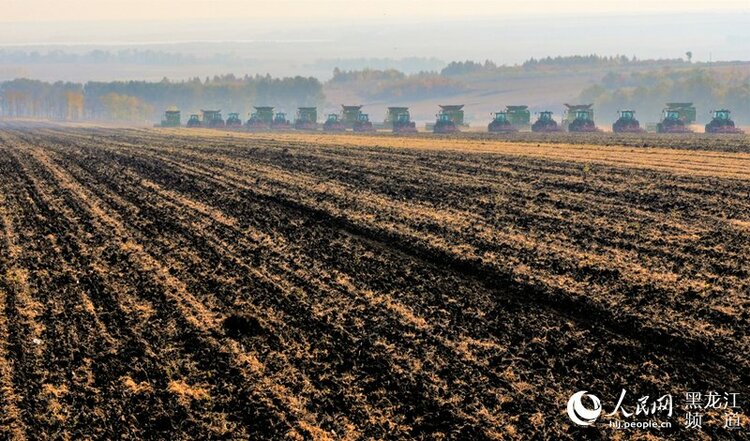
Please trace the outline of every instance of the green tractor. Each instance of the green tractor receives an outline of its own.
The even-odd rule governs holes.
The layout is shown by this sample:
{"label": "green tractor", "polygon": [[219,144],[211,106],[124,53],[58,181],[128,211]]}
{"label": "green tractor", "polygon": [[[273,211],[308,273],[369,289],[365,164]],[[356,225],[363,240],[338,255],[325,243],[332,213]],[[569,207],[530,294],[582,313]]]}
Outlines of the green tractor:
{"label": "green tractor", "polygon": [[199,115],[197,114],[191,114],[188,121],[187,122],[187,127],[192,128],[202,127],[202,122]]}
{"label": "green tractor", "polygon": [[312,131],[317,130],[318,126],[317,119],[317,107],[299,107],[297,113],[296,118],[294,124],[294,129],[307,131],[312,130]]}
{"label": "green tractor", "polygon": [[393,133],[400,134],[417,133],[416,123],[411,120],[409,111],[407,110],[395,114],[394,119],[392,123],[393,127]]}
{"label": "green tractor", "polygon": [[538,119],[534,123],[531,128],[532,132],[539,133],[543,133],[562,132],[563,130],[553,118],[553,112],[549,111],[540,112]]}
{"label": "green tractor", "polygon": [[361,113],[362,105],[342,105],[342,109],[340,118],[346,129],[354,128],[354,126],[359,120]]}
{"label": "green tractor", "polygon": [[359,113],[357,121],[354,122],[353,127],[353,132],[371,132],[375,130],[372,123],[369,119],[369,114]]}
{"label": "green tractor", "polygon": [[489,123],[488,128],[488,132],[493,133],[513,133],[519,130],[513,125],[508,117],[508,112],[502,111],[500,112],[495,112],[493,120]]}
{"label": "green tractor", "polygon": [[323,126],[323,130],[327,132],[342,132],[346,130],[343,122],[338,114],[328,114],[327,119]]}
{"label": "green tractor", "polygon": [[705,126],[705,133],[726,134],[743,134],[744,131],[736,127],[734,121],[730,117],[730,111],[725,109],[712,111],[713,118],[711,122]]}
{"label": "green tractor", "polygon": [[223,119],[221,114],[221,110],[201,110],[202,114],[202,120],[206,127],[215,128],[220,128],[225,126],[225,123]]}
{"label": "green tractor", "polygon": [[417,133],[417,130],[415,122],[411,120],[410,113],[408,107],[388,107],[386,117],[384,123],[385,126],[392,126],[392,130],[394,134],[398,134]]}
{"label": "green tractor", "polygon": [[433,133],[438,134],[448,134],[460,132],[459,131],[457,124],[452,120],[450,115],[442,112],[441,112],[436,115],[437,119],[433,129]]}
{"label": "green tractor", "polygon": [[680,111],[669,107],[663,110],[663,118],[661,122],[657,124],[657,133],[692,133],[692,131],[686,124]]}
{"label": "green tractor", "polygon": [[617,121],[613,124],[612,128],[614,133],[644,133],[645,131],[640,125],[639,121],[635,117],[635,110],[619,110],[618,113],[619,117]]}
{"label": "green tractor", "polygon": [[697,112],[696,108],[692,103],[688,102],[672,102],[667,104],[666,109],[671,110],[678,112],[680,118],[685,124],[687,126],[696,122],[697,118]]}
{"label": "green tractor", "polygon": [[599,131],[594,122],[594,115],[593,104],[574,105],[564,104],[567,108],[563,122],[563,127],[567,129],[569,132],[580,133],[597,132]]}
{"label": "green tractor", "polygon": [[464,111],[463,109],[464,105],[440,105],[440,112],[436,115],[437,119],[433,127],[433,133],[442,134],[446,134],[459,132],[461,127],[465,125],[464,120]]}
{"label": "green tractor", "polygon": [[291,122],[287,119],[286,114],[287,113],[279,112],[275,114],[273,121],[272,119],[271,128],[274,130],[287,130],[291,129]]}
{"label": "green tractor", "polygon": [[239,117],[239,113],[236,113],[232,112],[234,113],[229,113],[225,123],[226,127],[237,128],[237,127],[241,127],[243,123],[242,122],[241,118]]}
{"label": "green tractor", "polygon": [[246,126],[249,130],[266,130],[271,129],[274,117],[274,108],[269,106],[254,106],[255,112],[251,113],[250,119],[247,121]]}

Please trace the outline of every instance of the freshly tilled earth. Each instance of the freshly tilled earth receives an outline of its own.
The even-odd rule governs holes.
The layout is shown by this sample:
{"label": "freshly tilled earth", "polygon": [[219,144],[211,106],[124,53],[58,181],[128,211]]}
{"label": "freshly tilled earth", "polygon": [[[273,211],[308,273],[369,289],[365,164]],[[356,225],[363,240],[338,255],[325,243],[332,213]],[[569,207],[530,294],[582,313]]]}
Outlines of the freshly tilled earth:
{"label": "freshly tilled earth", "polygon": [[[255,135],[202,131],[74,128],[0,125],[0,434],[9,439],[439,439],[747,439],[747,431],[724,430],[721,415],[708,413],[701,431],[685,432],[679,402],[686,391],[728,391],[747,399],[750,369],[748,327],[750,280],[750,156],[735,138],[730,147],[659,148],[597,146],[580,142],[526,144],[510,140],[261,134]],[[606,427],[607,416],[593,429],[574,426],[564,411],[569,396],[580,389],[595,392],[610,411],[623,387],[636,396],[674,394],[676,413],[672,429],[620,432]],[[747,427],[746,403],[740,415]]]}

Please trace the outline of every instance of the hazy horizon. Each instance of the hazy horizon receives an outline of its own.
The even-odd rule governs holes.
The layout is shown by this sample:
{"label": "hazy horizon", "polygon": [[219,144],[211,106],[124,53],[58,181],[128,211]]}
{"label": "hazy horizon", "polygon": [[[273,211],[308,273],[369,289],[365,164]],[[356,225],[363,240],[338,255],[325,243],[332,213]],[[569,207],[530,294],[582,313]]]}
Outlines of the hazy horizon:
{"label": "hazy horizon", "polygon": [[[750,60],[747,42],[750,38],[750,1],[678,1],[613,3],[585,1],[524,3],[484,0],[465,2],[427,1],[362,3],[325,0],[316,2],[282,1],[271,3],[224,1],[217,3],[166,0],[159,2],[78,0],[59,5],[44,1],[22,3],[14,0],[3,12],[0,29],[0,82],[20,78],[71,82],[137,80],[157,82],[165,77],[175,81],[229,74],[237,76],[270,74],[275,77],[312,76],[324,82],[331,78],[333,69],[394,68],[404,72],[439,71],[450,61],[490,60],[499,65],[516,65],[532,58],[596,54],[604,56],[622,55],[642,59],[684,59],[690,50],[693,62]],[[609,69],[585,73],[561,70],[554,81],[532,75],[518,83],[499,81],[472,84],[460,99],[473,104],[471,111],[483,118],[500,102],[520,100],[538,108],[554,106],[577,97],[585,87],[598,83]],[[394,96],[386,101],[410,101],[416,118],[431,118],[442,95],[405,99]],[[329,104],[347,101],[374,103],[384,100],[362,98],[350,90],[326,90]],[[97,49],[111,52],[114,56],[67,58],[66,54],[85,54]],[[149,56],[127,56],[133,49],[154,51]]]}
{"label": "hazy horizon", "polygon": [[549,15],[611,14],[654,12],[711,12],[746,11],[750,5],[747,0],[717,0],[709,3],[702,0],[677,0],[614,2],[604,2],[596,0],[571,0],[564,2],[545,0],[524,3],[493,0],[467,0],[460,2],[445,0],[414,0],[407,2],[396,0],[381,0],[376,3],[345,0],[319,0],[312,2],[301,0],[277,0],[273,2],[266,2],[235,0],[223,0],[219,2],[208,2],[202,0],[69,0],[62,2],[53,0],[7,0],[0,21],[4,23],[32,22],[36,23],[45,22],[120,21],[124,20],[139,21],[155,20],[164,21],[187,19],[282,19],[286,21],[293,19],[338,19],[357,20],[376,17],[391,19],[482,17],[533,14]]}
{"label": "hazy horizon", "polygon": [[[749,59],[746,41],[750,40],[750,8],[736,9],[737,4],[749,2],[719,2],[711,12],[700,12],[692,2],[674,12],[666,12],[645,6],[641,9],[630,8],[628,14],[616,14],[601,7],[561,10],[556,7],[543,14],[533,14],[525,7],[512,9],[514,13],[498,14],[496,7],[480,18],[470,18],[457,14],[452,17],[434,16],[428,13],[410,18],[401,13],[385,15],[374,12],[356,19],[342,20],[341,14],[301,21],[297,19],[279,19],[243,18],[241,12],[233,19],[191,20],[165,17],[162,21],[137,20],[70,22],[7,23],[0,27],[0,51],[48,51],[80,52],[95,49],[148,49],[205,57],[220,55],[243,61],[232,64],[196,65],[194,69],[137,69],[124,66],[107,70],[100,66],[62,69],[26,64],[0,63],[0,80],[22,76],[50,80],[72,80],[160,79],[165,76],[175,79],[227,73],[244,74],[298,75],[328,77],[332,69],[327,61],[380,58],[401,59],[416,57],[443,61],[488,59],[500,64],[517,64],[534,57],[589,54],[635,56],[642,59],[679,58],[692,51],[694,61],[728,61]],[[13,7],[3,15],[3,21],[13,17]]]}

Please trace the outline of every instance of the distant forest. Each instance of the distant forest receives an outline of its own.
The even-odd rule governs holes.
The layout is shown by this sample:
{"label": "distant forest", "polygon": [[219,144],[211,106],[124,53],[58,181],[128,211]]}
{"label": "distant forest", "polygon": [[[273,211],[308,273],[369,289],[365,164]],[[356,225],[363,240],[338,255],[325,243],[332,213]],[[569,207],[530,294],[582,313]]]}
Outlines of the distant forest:
{"label": "distant forest", "polygon": [[328,84],[356,91],[358,95],[364,98],[374,100],[417,100],[432,97],[444,97],[458,94],[466,90],[466,86],[458,80],[441,75],[435,72],[422,72],[408,75],[394,69],[382,70],[367,69],[355,71],[343,71],[336,68],[331,79]]}
{"label": "distant forest", "polygon": [[173,82],[165,79],[160,82],[131,81],[123,82],[88,82],[84,84],[58,82],[52,84],[35,80],[21,79],[0,83],[0,116],[76,120],[91,119],[100,120],[141,121],[157,120],[165,108],[176,106],[187,113],[201,109],[248,112],[251,105],[273,105],[290,110],[298,106],[322,104],[324,97],[321,82],[314,78],[273,78],[269,76],[247,76],[238,78],[231,74],[202,80],[198,77],[188,81]]}
{"label": "distant forest", "polygon": [[593,54],[589,55],[557,56],[557,57],[532,58],[521,64],[512,66],[504,65],[498,65],[489,59],[482,63],[469,60],[451,62],[439,72],[445,76],[457,76],[476,75],[488,77],[516,76],[519,74],[525,76],[534,76],[549,71],[558,71],[562,69],[570,71],[624,67],[649,66],[677,66],[688,65],[689,61],[682,59],[672,59],[642,60],[635,57],[627,57],[623,55],[609,56],[601,56]]}
{"label": "distant forest", "polygon": [[[298,106],[326,106],[325,90],[341,90],[370,101],[407,103],[412,100],[457,96],[476,86],[512,77],[535,77],[588,70],[602,80],[581,92],[579,101],[596,103],[597,115],[614,115],[618,109],[634,107],[645,120],[656,121],[665,101],[691,101],[696,103],[701,120],[715,107],[732,108],[737,119],[750,120],[750,76],[746,69],[733,74],[727,69],[716,71],[704,64],[693,64],[686,60],[639,60],[633,57],[578,56],[532,59],[520,65],[500,66],[489,60],[482,62],[469,61],[451,62],[439,71],[425,71],[408,74],[395,69],[374,69],[346,70],[336,67],[330,80],[325,84],[313,77],[274,78],[268,75],[244,76],[227,75],[178,81],[163,80],[155,82],[138,81],[88,82],[84,84],[60,82],[53,83],[24,79],[0,82],[0,116],[81,120],[158,121],[165,109],[176,105],[186,115],[201,109],[219,109],[225,112],[241,112],[245,117],[251,106],[271,105],[291,113]],[[116,57],[156,56],[123,51]],[[98,54],[91,53],[87,56],[111,57],[112,53]],[[622,66],[639,66],[637,70],[624,70]]]}

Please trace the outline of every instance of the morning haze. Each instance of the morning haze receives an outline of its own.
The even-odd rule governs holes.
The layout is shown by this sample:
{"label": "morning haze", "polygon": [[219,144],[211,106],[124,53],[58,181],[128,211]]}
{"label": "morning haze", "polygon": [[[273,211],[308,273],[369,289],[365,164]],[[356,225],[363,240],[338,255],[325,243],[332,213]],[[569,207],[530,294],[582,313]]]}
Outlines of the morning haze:
{"label": "morning haze", "polygon": [[[568,2],[450,1],[278,1],[274,2],[220,1],[101,1],[79,0],[70,2],[12,2],[4,7],[0,29],[0,82],[23,78],[49,82],[68,81],[83,85],[90,81],[192,81],[225,76],[313,77],[320,82],[319,91],[309,91],[316,104],[335,106],[345,101],[380,105],[396,102],[413,106],[415,118],[431,120],[436,104],[448,99],[469,103],[468,118],[484,118],[501,103],[524,102],[536,110],[547,108],[560,112],[563,101],[600,98],[608,110],[622,102],[588,92],[614,70],[623,75],[674,67],[701,69],[709,63],[729,78],[743,78],[748,73],[745,64],[720,67],[715,63],[746,59],[750,12],[747,1],[696,1],[626,2],[576,1]],[[572,71],[567,60],[553,67],[523,64],[546,57],[592,55],[640,60],[664,60],[656,64],[608,62]],[[162,107],[176,104],[195,110],[201,105],[226,106],[221,99],[200,98],[205,102],[173,99],[158,101],[130,90],[124,95],[133,95],[153,108],[149,114],[135,113],[157,121]],[[399,71],[369,77],[352,82],[333,77],[336,69],[343,72],[367,69]],[[444,72],[450,62],[473,60],[487,67],[483,71],[449,75]],[[269,96],[290,109],[304,100]],[[668,91],[647,109],[656,116]],[[248,111],[252,99],[248,98],[234,110]]]}

